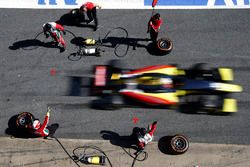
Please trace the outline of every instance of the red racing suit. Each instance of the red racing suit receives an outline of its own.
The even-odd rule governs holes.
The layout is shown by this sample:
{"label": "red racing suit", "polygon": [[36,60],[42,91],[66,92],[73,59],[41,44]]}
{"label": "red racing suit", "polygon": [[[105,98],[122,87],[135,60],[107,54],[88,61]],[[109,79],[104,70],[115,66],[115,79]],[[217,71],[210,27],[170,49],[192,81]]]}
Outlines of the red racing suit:
{"label": "red racing suit", "polygon": [[151,18],[149,22],[149,24],[150,28],[151,28],[156,32],[158,32],[162,23],[162,19],[161,18],[159,19],[155,19]]}
{"label": "red racing suit", "polygon": [[153,135],[156,129],[156,126],[157,122],[153,122],[149,127],[149,131],[142,137],[138,138],[139,144],[138,142],[138,146],[140,149],[144,149],[147,144],[153,140]]}
{"label": "red racing suit", "polygon": [[150,37],[153,42],[156,42],[157,40],[159,30],[162,23],[162,19],[161,18],[157,19],[156,19],[153,17],[155,16],[151,17],[148,23],[148,28],[147,32],[151,33],[150,34]]}
{"label": "red racing suit", "polygon": [[46,23],[51,25],[51,29],[50,30],[46,30],[45,25],[47,24],[45,24],[43,25],[43,29],[44,33],[46,36],[49,35],[51,36],[53,40],[57,42],[57,44],[62,44],[63,47],[66,48],[66,45],[64,40],[60,32],[61,31],[65,32],[65,31],[64,27],[57,23],[53,22],[47,22],[49,23]]}
{"label": "red racing suit", "polygon": [[92,23],[90,22],[94,21],[94,30],[97,30],[98,24],[97,12],[97,8],[101,9],[99,8],[102,8],[98,5],[91,2],[87,2],[83,4],[80,8],[80,9],[82,12],[86,12],[87,15],[89,19],[87,22],[87,24]]}
{"label": "red racing suit", "polygon": [[41,137],[47,137],[49,134],[49,129],[48,131],[47,126],[49,122],[49,117],[50,115],[48,111],[45,117],[44,121],[42,125],[41,126],[39,122],[37,125],[37,127],[33,127],[34,129],[33,128],[34,132],[33,132],[36,136]]}

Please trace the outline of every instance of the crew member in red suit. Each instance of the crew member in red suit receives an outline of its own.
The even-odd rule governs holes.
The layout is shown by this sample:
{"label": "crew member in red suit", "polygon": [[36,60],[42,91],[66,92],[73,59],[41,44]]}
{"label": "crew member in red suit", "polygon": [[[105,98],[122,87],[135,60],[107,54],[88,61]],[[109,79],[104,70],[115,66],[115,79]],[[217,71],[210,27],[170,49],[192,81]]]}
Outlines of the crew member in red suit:
{"label": "crew member in red suit", "polygon": [[37,119],[33,121],[32,126],[32,130],[34,135],[38,137],[48,137],[49,133],[49,129],[48,131],[47,126],[49,122],[50,113],[49,110],[48,110],[45,117],[43,124],[41,126],[41,122]]}
{"label": "crew member in red suit", "polygon": [[148,130],[147,132],[143,132],[145,133],[141,136],[138,136],[138,146],[140,150],[143,150],[147,144],[151,142],[153,139],[153,135],[156,129],[157,121],[154,121],[150,126],[149,124]]}
{"label": "crew member in red suit", "polygon": [[63,52],[66,48],[66,45],[64,40],[60,32],[61,30],[65,36],[66,33],[64,27],[57,23],[53,22],[49,22],[43,25],[43,30],[44,34],[46,37],[47,39],[50,35],[52,39],[56,42],[58,46],[61,44],[63,48],[62,47],[63,51],[62,49]]}
{"label": "crew member in red suit", "polygon": [[159,13],[157,13],[153,15],[150,19],[148,23],[148,28],[147,33],[150,33],[150,37],[153,42],[156,42],[157,40],[159,30],[162,23],[162,20]]}
{"label": "crew member in red suit", "polygon": [[87,22],[88,24],[92,22],[93,20],[95,24],[94,27],[94,31],[96,31],[98,27],[97,11],[96,9],[98,8],[99,9],[101,8],[100,5],[95,4],[91,2],[88,2],[84,3],[80,8],[80,10],[82,13],[86,12],[89,19]]}

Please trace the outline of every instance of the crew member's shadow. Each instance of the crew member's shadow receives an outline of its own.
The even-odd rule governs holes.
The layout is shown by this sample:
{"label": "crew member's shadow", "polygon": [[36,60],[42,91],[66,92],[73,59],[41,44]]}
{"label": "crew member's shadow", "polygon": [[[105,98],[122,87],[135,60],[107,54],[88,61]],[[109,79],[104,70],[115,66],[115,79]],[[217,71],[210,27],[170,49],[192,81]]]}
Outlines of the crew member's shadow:
{"label": "crew member's shadow", "polygon": [[132,134],[128,136],[121,136],[117,133],[112,131],[108,131],[104,130],[99,133],[101,134],[103,139],[108,140],[109,140],[112,145],[121,146],[119,147],[126,148],[131,148],[136,150],[138,149],[136,145],[137,145],[137,139],[135,133],[136,135],[136,132],[141,128],[135,127],[133,130]]}
{"label": "crew member's shadow", "polygon": [[[17,127],[16,121],[18,116],[19,115],[15,115],[11,117],[8,122],[8,127],[5,131],[6,134],[12,136],[10,137],[19,138],[36,138],[38,137],[30,133],[29,132],[27,129]],[[53,137],[56,131],[59,127],[59,124],[53,124],[47,127],[47,130],[48,128],[50,133],[49,136],[52,137]]]}
{"label": "crew member's shadow", "polygon": [[63,26],[65,25],[70,26],[82,27],[86,27],[94,29],[95,27],[95,26],[91,24],[87,24],[88,20],[86,20],[84,14],[79,14],[79,13],[74,15],[70,12],[68,13],[67,13],[61,16],[59,20],[58,20],[55,22]]}
{"label": "crew member's shadow", "polygon": [[20,49],[20,48],[24,50],[33,50],[39,48],[37,47],[53,48],[57,48],[61,49],[61,47],[57,46],[55,42],[53,41],[47,42],[43,42],[38,39],[25,39],[27,40],[18,41],[13,43],[12,46],[9,46],[9,49],[14,50]]}

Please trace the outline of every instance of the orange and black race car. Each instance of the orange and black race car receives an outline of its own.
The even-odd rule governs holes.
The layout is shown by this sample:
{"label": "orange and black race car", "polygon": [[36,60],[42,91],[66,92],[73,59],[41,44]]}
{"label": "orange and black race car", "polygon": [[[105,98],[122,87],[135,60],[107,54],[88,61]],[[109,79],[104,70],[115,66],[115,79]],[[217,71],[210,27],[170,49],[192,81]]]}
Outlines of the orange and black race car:
{"label": "orange and black race car", "polygon": [[237,111],[237,100],[228,96],[232,93],[242,91],[242,87],[232,83],[233,79],[233,71],[229,68],[213,68],[207,67],[207,65],[202,63],[194,65],[194,66],[188,69],[179,69],[174,65],[155,65],[133,70],[122,68],[119,62],[113,60],[108,66],[101,65],[95,67],[94,91],[101,93],[101,98],[95,101],[99,108],[106,109],[114,109],[129,104],[163,107],[167,107],[184,105],[187,106],[193,110],[202,111],[208,111],[232,113]]}

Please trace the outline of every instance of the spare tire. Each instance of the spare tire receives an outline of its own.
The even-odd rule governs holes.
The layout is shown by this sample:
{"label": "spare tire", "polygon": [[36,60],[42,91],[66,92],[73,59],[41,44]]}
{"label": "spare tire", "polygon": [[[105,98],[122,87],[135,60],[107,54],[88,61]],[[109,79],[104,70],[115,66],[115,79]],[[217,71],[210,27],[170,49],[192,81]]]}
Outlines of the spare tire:
{"label": "spare tire", "polygon": [[186,152],[188,150],[189,146],[189,142],[187,138],[183,135],[174,135],[171,139],[170,141],[169,148],[172,154],[182,154]]}
{"label": "spare tire", "polygon": [[173,47],[173,43],[170,39],[166,38],[161,38],[157,41],[156,46],[157,48],[160,52],[169,53],[172,51]]}
{"label": "spare tire", "polygon": [[31,113],[27,112],[22,112],[24,113],[20,113],[17,118],[16,121],[16,123],[17,127],[22,128],[28,128],[30,123],[31,125],[32,123],[35,119],[35,118]]}

